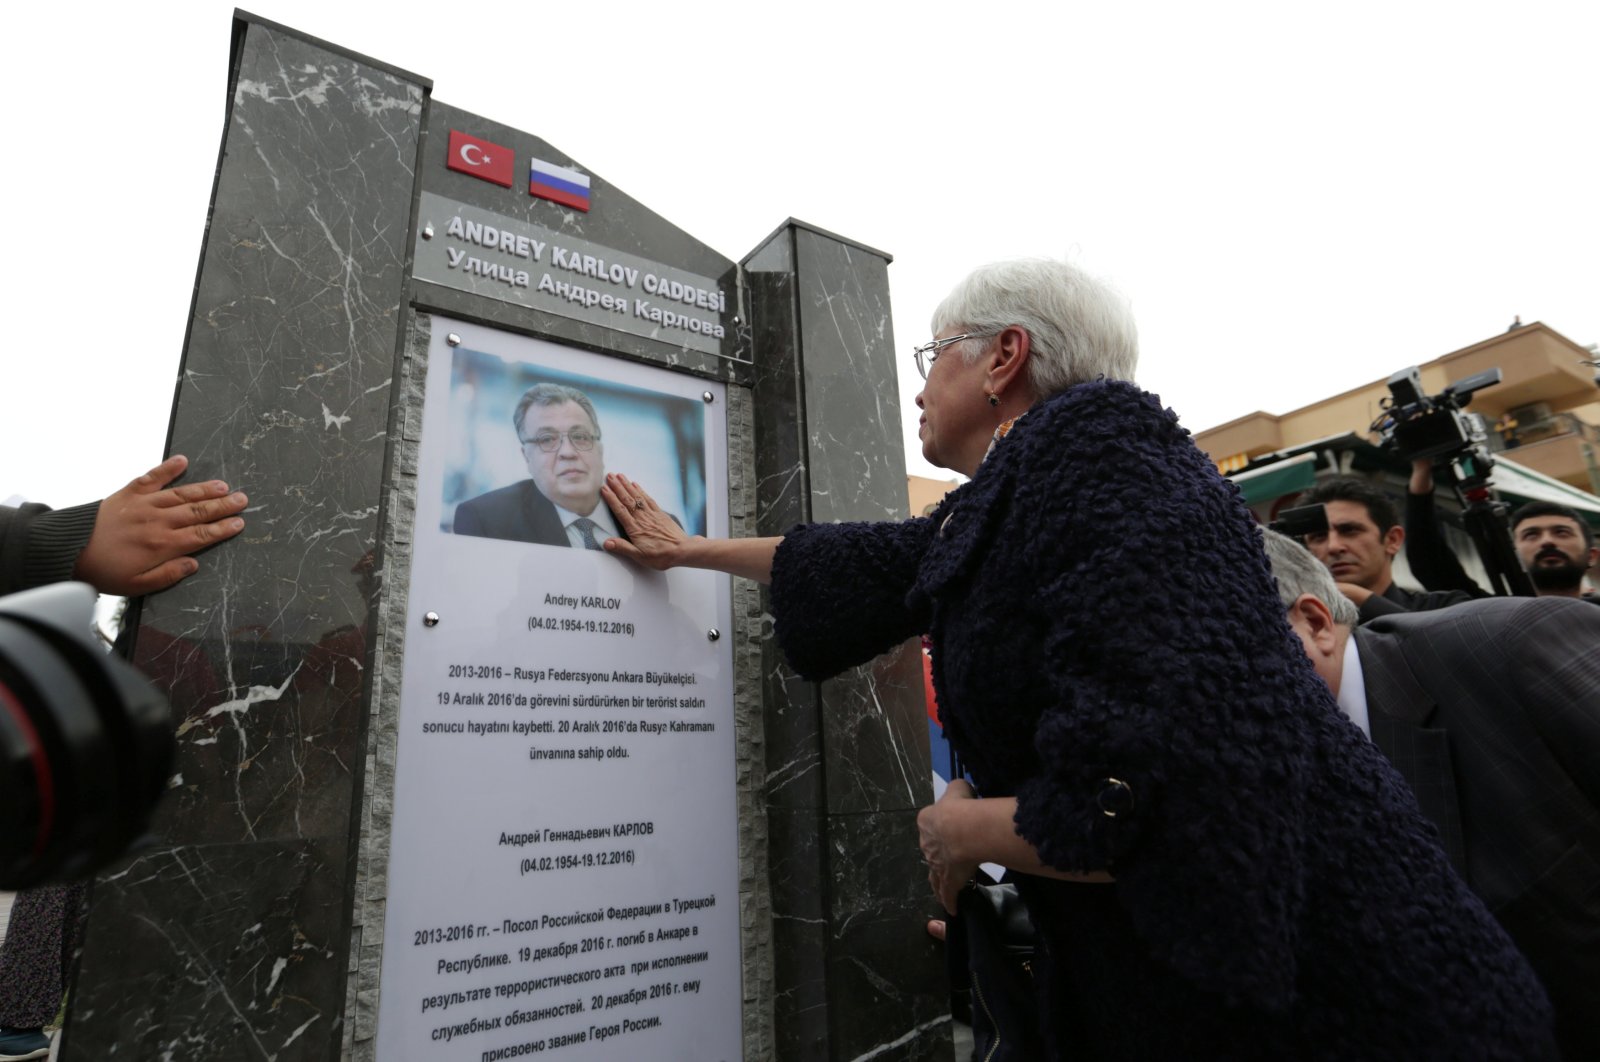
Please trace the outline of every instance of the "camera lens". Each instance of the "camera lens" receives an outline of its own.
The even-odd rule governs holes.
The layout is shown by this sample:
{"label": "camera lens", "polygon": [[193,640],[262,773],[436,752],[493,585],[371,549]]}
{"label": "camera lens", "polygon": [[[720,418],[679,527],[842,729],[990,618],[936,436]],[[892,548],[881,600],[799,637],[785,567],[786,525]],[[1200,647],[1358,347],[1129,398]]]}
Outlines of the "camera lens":
{"label": "camera lens", "polygon": [[0,599],[0,887],[10,890],[82,877],[116,859],[145,830],[171,770],[173,745],[169,705],[132,667],[52,620],[50,608],[32,609],[26,603],[37,595],[76,590],[94,600],[87,588],[66,586]]}

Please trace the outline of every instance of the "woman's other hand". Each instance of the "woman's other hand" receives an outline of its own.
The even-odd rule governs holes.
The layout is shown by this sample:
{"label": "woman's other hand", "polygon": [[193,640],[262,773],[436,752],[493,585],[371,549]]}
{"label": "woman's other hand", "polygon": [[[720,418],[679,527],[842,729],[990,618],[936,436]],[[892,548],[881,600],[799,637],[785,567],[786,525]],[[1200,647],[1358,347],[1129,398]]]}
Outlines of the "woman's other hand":
{"label": "woman's other hand", "polygon": [[619,474],[612,473],[607,475],[600,493],[628,538],[608,538],[603,545],[607,551],[623,556],[652,569],[665,570],[678,564],[683,544],[688,538],[683,528],[659,507],[653,498],[636,483]]}
{"label": "woman's other hand", "polygon": [[917,818],[920,847],[928,867],[930,886],[944,909],[953,915],[956,911],[959,894],[975,873],[980,861],[965,856],[960,841],[963,814],[969,811],[976,798],[971,786],[962,778],[951,782],[937,803],[921,809]]}

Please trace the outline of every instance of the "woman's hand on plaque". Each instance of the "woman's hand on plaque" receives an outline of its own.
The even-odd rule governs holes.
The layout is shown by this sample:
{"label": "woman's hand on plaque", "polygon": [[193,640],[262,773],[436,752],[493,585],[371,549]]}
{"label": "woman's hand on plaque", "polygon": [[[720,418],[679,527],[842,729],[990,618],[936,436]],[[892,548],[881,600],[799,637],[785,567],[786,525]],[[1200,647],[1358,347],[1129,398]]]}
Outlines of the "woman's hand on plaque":
{"label": "woman's hand on plaque", "polygon": [[653,498],[636,483],[619,474],[609,473],[600,493],[628,538],[608,538],[603,545],[606,550],[656,570],[665,570],[675,566],[678,562],[682,547],[689,537],[680,525],[659,507]]}

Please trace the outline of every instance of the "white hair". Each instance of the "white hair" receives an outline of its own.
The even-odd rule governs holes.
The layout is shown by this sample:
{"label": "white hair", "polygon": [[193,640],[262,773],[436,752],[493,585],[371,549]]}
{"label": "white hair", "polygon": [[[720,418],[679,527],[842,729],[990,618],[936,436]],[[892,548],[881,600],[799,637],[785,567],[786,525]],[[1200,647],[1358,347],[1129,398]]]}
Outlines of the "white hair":
{"label": "white hair", "polygon": [[1353,629],[1359,621],[1359,613],[1356,607],[1338,588],[1328,568],[1295,539],[1263,527],[1263,544],[1273,573],[1276,579],[1280,600],[1286,611],[1301,595],[1309,594],[1327,606],[1335,623]]}
{"label": "white hair", "polygon": [[[1011,326],[1022,327],[1030,336],[1029,382],[1036,397],[1045,398],[1075,384],[1100,378],[1132,381],[1138,356],[1137,330],[1128,304],[1111,286],[1066,263],[1047,259],[1022,259],[988,264],[972,272],[952,290],[933,312],[933,334],[952,328],[986,339]],[[979,355],[982,346],[970,341],[959,345],[969,363]]]}

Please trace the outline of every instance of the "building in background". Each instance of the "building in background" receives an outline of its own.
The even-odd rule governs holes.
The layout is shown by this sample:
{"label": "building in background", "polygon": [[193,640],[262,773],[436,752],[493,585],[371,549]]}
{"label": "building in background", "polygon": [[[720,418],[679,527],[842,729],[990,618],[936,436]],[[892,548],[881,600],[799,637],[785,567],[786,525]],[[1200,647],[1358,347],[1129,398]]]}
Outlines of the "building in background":
{"label": "building in background", "polygon": [[[1555,501],[1580,511],[1600,531],[1600,378],[1595,347],[1582,347],[1542,323],[1516,324],[1503,333],[1418,366],[1424,393],[1437,396],[1445,387],[1492,368],[1501,369],[1501,383],[1475,391],[1465,409],[1482,417],[1488,446],[1496,461],[1491,480],[1499,499],[1512,507],[1533,499]],[[1320,477],[1354,474],[1372,479],[1390,493],[1402,513],[1410,463],[1379,444],[1380,436],[1373,426],[1384,413],[1388,380],[1379,379],[1282,415],[1259,411],[1196,434],[1196,442],[1237,485],[1263,525],[1296,502]],[[1451,490],[1441,487],[1435,494],[1443,533],[1468,573],[1487,588],[1490,584],[1470,537],[1460,524],[1461,505]],[[909,511],[914,516],[927,515],[960,481],[907,476]],[[949,753],[936,717],[930,678],[926,693],[936,790],[948,776]],[[1417,589],[1402,551],[1393,569],[1398,583]]]}
{"label": "building in background", "polygon": [[954,478],[947,481],[912,475],[907,475],[909,511],[912,516],[928,516],[947,493],[961,484],[962,479]]}
{"label": "building in background", "polygon": [[[1490,369],[1500,369],[1502,382],[1474,392],[1466,409],[1483,419],[1486,445],[1496,460],[1490,484],[1498,498],[1512,507],[1534,499],[1559,502],[1584,513],[1594,527],[1600,527],[1600,394],[1594,347],[1583,347],[1542,323],[1516,324],[1503,333],[1418,366],[1424,393],[1433,397],[1450,385]],[[1383,448],[1374,425],[1383,416],[1389,392],[1386,379],[1379,379],[1282,415],[1259,411],[1196,434],[1196,442],[1239,486],[1248,504],[1264,524],[1289,507],[1319,478],[1344,474],[1367,476],[1387,490],[1402,509],[1410,463]],[[1452,492],[1441,487],[1436,499],[1445,534],[1469,573],[1482,580],[1483,569],[1458,518],[1461,506]],[[1397,582],[1414,587],[1402,555],[1396,566]]]}

